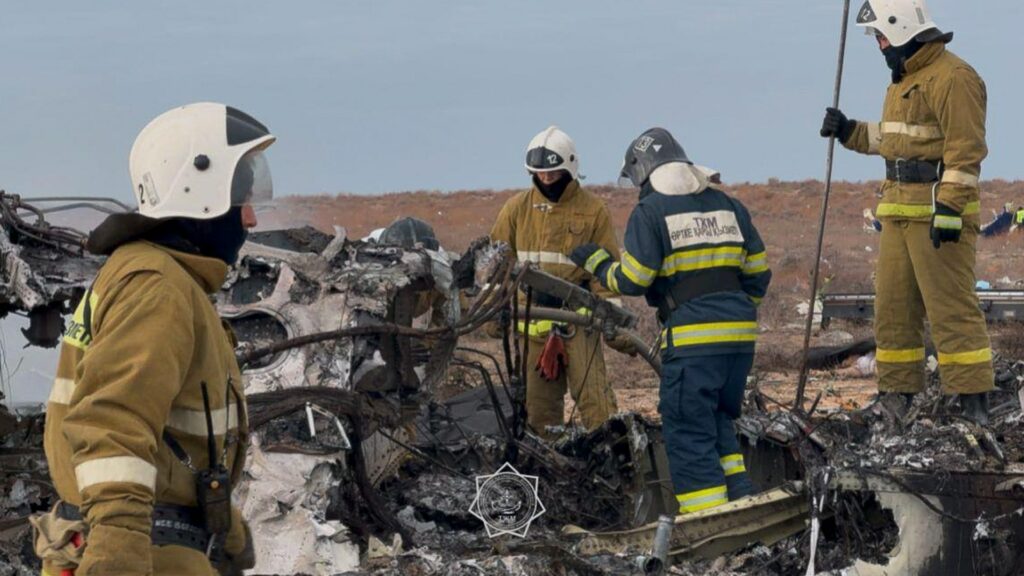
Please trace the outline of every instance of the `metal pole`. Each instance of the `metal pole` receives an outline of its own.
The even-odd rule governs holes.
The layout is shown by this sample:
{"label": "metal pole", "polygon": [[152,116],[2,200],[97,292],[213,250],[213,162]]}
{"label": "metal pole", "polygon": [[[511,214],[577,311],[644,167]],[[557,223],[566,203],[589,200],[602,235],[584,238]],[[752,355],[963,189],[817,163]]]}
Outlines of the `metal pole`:
{"label": "metal pole", "polygon": [[[828,206],[831,191],[835,142],[835,135],[829,138],[828,144],[825,189],[819,221],[819,226],[813,270],[810,288],[810,297],[805,329],[801,361],[801,366],[794,408],[798,411],[803,411],[803,402],[808,375],[808,367],[807,360],[816,302],[821,259]],[[837,69],[835,79],[832,107],[839,108],[850,7],[850,0],[844,0],[844,6],[841,30]]]}

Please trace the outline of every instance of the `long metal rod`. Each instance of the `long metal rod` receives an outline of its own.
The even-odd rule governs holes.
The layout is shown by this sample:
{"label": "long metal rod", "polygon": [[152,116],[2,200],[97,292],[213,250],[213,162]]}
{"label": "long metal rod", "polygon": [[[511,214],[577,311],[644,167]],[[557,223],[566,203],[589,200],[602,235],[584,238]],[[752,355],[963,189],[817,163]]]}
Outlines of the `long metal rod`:
{"label": "long metal rod", "polygon": [[[821,259],[828,207],[832,184],[833,164],[836,139],[834,135],[829,138],[826,165],[825,191],[820,215],[815,257],[810,288],[810,297],[804,335],[801,366],[794,408],[798,411],[803,411],[803,403],[808,374],[808,353],[814,318]],[[844,6],[841,30],[837,69],[835,79],[832,107],[839,108],[847,38],[848,24],[850,9],[850,0],[844,0]]]}

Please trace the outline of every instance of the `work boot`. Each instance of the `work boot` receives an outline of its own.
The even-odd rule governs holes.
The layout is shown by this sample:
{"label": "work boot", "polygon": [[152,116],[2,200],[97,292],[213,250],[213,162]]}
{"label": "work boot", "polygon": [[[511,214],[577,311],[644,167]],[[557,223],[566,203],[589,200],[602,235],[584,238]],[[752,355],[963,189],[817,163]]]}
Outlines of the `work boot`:
{"label": "work boot", "polygon": [[902,419],[907,415],[912,405],[915,394],[908,393],[884,392],[879,395],[878,402],[884,410],[897,419]]}
{"label": "work boot", "polygon": [[747,496],[755,495],[757,491],[752,482],[748,473],[740,472],[726,477],[728,496],[729,501],[735,501]]}
{"label": "work boot", "polygon": [[903,430],[905,426],[905,421],[913,403],[914,393],[881,392],[871,411],[878,415],[881,419],[892,432],[899,432]]}
{"label": "work boot", "polygon": [[961,394],[959,397],[963,416],[980,426],[987,426],[989,423],[989,410],[987,393],[977,393],[975,394]]}

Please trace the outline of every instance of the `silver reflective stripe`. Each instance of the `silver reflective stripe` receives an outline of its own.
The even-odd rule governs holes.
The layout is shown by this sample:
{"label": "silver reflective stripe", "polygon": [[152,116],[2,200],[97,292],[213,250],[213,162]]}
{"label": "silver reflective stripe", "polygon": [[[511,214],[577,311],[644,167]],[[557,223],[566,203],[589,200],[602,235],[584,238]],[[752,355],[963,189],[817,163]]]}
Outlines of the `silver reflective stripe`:
{"label": "silver reflective stripe", "polygon": [[766,251],[747,257],[743,264],[743,272],[749,274],[754,274],[767,270],[767,266]]}
{"label": "silver reflective stripe", "polygon": [[627,275],[631,280],[635,278],[639,280],[641,285],[649,285],[655,279],[655,274],[642,270],[633,264],[632,257],[627,255],[621,260],[622,267]]}
{"label": "silver reflective stripe", "polygon": [[736,328],[732,329],[705,330],[699,331],[689,332],[674,334],[678,337],[698,337],[720,335],[754,334],[758,333],[757,328]]}
{"label": "silver reflective stripe", "polygon": [[608,298],[607,301],[608,302],[616,306],[621,307],[623,306],[623,301],[619,298]]}
{"label": "silver reflective stripe", "polygon": [[868,137],[868,154],[876,154],[880,153],[881,139],[882,132],[880,123],[872,122],[867,123]]}
{"label": "silver reflective stripe", "polygon": [[902,122],[883,122],[881,125],[881,131],[885,134],[895,134],[908,136],[913,138],[930,139],[936,139],[944,137],[940,126],[919,125],[913,125]]}
{"label": "silver reflective stripe", "polygon": [[711,493],[700,496],[678,496],[677,499],[680,504],[688,508],[696,507],[705,504],[709,504],[727,500],[727,487],[715,488]]}
{"label": "silver reflective stripe", "polygon": [[56,404],[69,405],[75,386],[73,379],[63,378],[55,378],[48,401]]}
{"label": "silver reflective stripe", "polygon": [[[204,410],[193,410],[181,408],[176,408],[171,410],[166,426],[175,430],[191,435],[205,437],[207,433],[206,417]],[[238,413],[236,404],[232,403],[227,408],[215,409],[210,412],[215,435],[224,435],[228,431],[238,427]]]}
{"label": "silver reflective stripe", "polygon": [[979,186],[979,177],[963,171],[955,170],[946,170],[943,174],[941,181],[944,183],[948,183],[959,184],[968,187],[974,188]]}
{"label": "silver reflective stripe", "polygon": [[743,256],[742,249],[732,249],[712,251],[704,251],[700,254],[688,256],[681,254],[674,254],[668,257],[663,265],[663,273],[668,272],[675,272],[679,270],[687,270],[693,265],[711,262],[720,262],[722,266],[729,265],[742,266],[743,260]]}
{"label": "silver reflective stripe", "polygon": [[150,463],[140,458],[132,456],[119,456],[115,457],[100,458],[82,463],[75,467],[75,472],[79,492],[91,486],[103,483],[120,482],[139,484],[151,490],[155,490],[157,469]]}
{"label": "silver reflective stripe", "polygon": [[546,264],[559,264],[572,266],[576,266],[569,257],[561,253],[540,251],[517,251],[517,259],[520,261],[527,261]]}
{"label": "silver reflective stripe", "polygon": [[726,476],[730,476],[733,473],[746,470],[742,456],[731,458],[722,458],[720,461],[722,468]]}

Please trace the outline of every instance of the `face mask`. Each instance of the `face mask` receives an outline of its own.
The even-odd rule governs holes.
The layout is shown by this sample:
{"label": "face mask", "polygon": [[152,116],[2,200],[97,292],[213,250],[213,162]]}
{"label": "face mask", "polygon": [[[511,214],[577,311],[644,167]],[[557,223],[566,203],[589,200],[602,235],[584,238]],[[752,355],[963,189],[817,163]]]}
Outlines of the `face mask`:
{"label": "face mask", "polygon": [[908,60],[921,49],[925,45],[916,40],[912,40],[900,47],[890,46],[882,50],[886,63],[892,73],[892,79],[893,83],[899,83],[905,74],[905,65]]}
{"label": "face mask", "polygon": [[563,171],[558,180],[549,185],[544,185],[535,175],[533,178],[533,183],[542,194],[550,201],[557,203],[570,183],[574,180],[568,171]]}
{"label": "face mask", "polygon": [[173,219],[146,236],[146,239],[179,251],[195,253],[203,256],[221,259],[230,266],[236,263],[240,250],[247,238],[248,232],[242,223],[241,207],[233,207],[226,213],[211,220],[203,220],[183,218]]}

